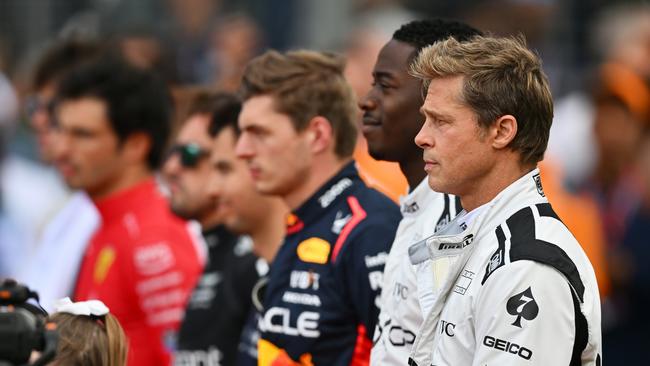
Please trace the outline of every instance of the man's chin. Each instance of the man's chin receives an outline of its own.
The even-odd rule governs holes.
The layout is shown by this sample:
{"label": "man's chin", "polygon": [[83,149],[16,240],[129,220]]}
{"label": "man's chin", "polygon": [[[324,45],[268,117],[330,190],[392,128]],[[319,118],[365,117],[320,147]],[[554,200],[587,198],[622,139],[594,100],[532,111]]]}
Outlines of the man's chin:
{"label": "man's chin", "polygon": [[374,148],[374,150],[369,144],[368,149],[368,153],[373,159],[378,161],[395,162],[399,162],[401,158],[398,158],[398,154],[392,153],[378,148]]}
{"label": "man's chin", "polygon": [[430,188],[434,191],[439,193],[452,194],[456,194],[454,189],[449,184],[442,180],[437,176],[433,177],[430,175],[428,175],[428,184]]}
{"label": "man's chin", "polygon": [[440,189],[439,182],[436,177],[433,177],[430,175],[427,176],[427,181],[430,188],[435,191],[437,192],[441,192],[438,190]]}
{"label": "man's chin", "polygon": [[250,228],[246,225],[237,217],[233,216],[228,218],[224,220],[224,224],[228,230],[229,230],[233,233],[239,235],[247,235],[251,233],[251,232]]}
{"label": "man's chin", "polygon": [[265,182],[260,181],[256,181],[255,184],[255,188],[258,193],[263,195],[272,196],[280,195],[281,191],[282,192],[279,188],[272,184]]}
{"label": "man's chin", "polygon": [[180,218],[184,219],[185,220],[192,220],[196,218],[194,214],[189,212],[182,207],[178,207],[178,206],[173,204],[170,206],[172,213],[173,213]]}
{"label": "man's chin", "polygon": [[390,161],[387,157],[384,151],[382,151],[378,149],[372,149],[369,145],[368,149],[368,153],[374,160],[383,161]]}
{"label": "man's chin", "polygon": [[66,186],[71,190],[85,190],[83,185],[79,183],[74,180],[70,179],[64,177],[64,181]]}

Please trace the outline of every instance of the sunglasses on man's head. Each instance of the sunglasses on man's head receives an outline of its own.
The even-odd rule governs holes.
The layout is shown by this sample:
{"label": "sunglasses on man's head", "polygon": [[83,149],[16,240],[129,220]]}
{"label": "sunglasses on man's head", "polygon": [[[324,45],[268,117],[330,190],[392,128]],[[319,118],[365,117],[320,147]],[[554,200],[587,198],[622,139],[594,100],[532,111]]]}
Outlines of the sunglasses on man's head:
{"label": "sunglasses on man's head", "polygon": [[203,149],[197,144],[191,143],[189,144],[179,144],[172,146],[169,152],[168,156],[170,157],[175,154],[179,154],[180,160],[182,166],[188,168],[195,167],[201,158],[209,155],[209,151]]}

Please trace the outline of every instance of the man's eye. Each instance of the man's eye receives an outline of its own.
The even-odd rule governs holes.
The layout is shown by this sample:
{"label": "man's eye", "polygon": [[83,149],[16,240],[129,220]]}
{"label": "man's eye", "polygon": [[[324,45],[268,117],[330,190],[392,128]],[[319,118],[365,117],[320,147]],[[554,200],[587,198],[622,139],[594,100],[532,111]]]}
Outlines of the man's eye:
{"label": "man's eye", "polygon": [[373,80],[372,84],[370,84],[374,87],[378,86],[379,88],[384,89],[389,89],[394,87],[390,84],[384,81],[380,80]]}
{"label": "man's eye", "polygon": [[384,82],[377,82],[376,84],[382,89],[389,89],[393,87],[389,84]]}
{"label": "man's eye", "polygon": [[71,131],[71,135],[78,138],[90,138],[94,136],[94,133],[93,133],[89,131],[81,130]]}

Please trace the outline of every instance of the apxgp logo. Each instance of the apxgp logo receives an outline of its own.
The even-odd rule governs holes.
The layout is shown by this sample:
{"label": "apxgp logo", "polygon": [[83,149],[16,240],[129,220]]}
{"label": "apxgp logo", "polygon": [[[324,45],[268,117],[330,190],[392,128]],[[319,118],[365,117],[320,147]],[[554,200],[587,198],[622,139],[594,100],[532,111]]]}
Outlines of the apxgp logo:
{"label": "apxgp logo", "polygon": [[402,213],[414,213],[418,211],[419,210],[419,206],[417,202],[413,202],[411,203],[407,203],[403,204],[402,209]]}
{"label": "apxgp logo", "polygon": [[516,318],[512,325],[521,328],[521,318],[531,321],[537,317],[539,310],[539,308],[533,296],[531,288],[529,287],[522,292],[511,297],[508,301],[506,305],[507,310],[510,315],[516,316]]}
{"label": "apxgp logo", "polygon": [[539,174],[536,174],[532,177],[535,183],[538,194],[539,194],[543,197],[545,197],[545,193],[544,193],[542,185],[541,178]]}

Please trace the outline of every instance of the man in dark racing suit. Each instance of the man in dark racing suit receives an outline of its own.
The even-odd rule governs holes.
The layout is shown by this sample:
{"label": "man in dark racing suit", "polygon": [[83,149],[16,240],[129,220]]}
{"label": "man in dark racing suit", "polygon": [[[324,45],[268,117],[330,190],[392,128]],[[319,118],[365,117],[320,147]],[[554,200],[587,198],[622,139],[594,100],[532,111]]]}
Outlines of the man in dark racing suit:
{"label": "man in dark racing suit", "polygon": [[236,119],[223,119],[213,118],[210,125],[210,133],[213,138],[212,150],[210,160],[212,171],[209,190],[211,195],[218,198],[220,207],[223,211],[223,223],[230,231],[239,235],[247,235],[252,241],[253,251],[260,259],[256,264],[256,268],[262,277],[254,287],[254,299],[249,315],[240,337],[236,362],[236,366],[257,366],[258,362],[257,344],[261,334],[257,326],[260,315],[261,303],[258,298],[259,290],[267,280],[268,264],[272,262],[285,236],[285,226],[288,210],[283,200],[279,197],[261,194],[257,191],[245,161],[235,155],[235,146],[239,132]]}
{"label": "man in dark racing suit", "polygon": [[342,75],[344,64],[337,55],[305,51],[290,52],[285,54],[270,51],[250,62],[247,68],[242,83],[244,102],[239,121],[241,132],[236,148],[237,155],[246,160],[257,189],[263,193],[282,197],[292,212],[288,219],[287,236],[272,264],[263,303],[264,307],[259,324],[262,334],[258,344],[259,365],[364,365],[368,363],[372,336],[378,313],[376,302],[381,290],[384,263],[400,218],[398,207],[384,196],[364,184],[360,179],[351,157],[356,141],[354,96]]}
{"label": "man in dark racing suit", "polygon": [[256,267],[257,258],[252,252],[252,243],[248,237],[239,237],[227,229],[223,224],[226,213],[220,202],[220,197],[210,191],[209,181],[212,171],[210,156],[213,140],[208,131],[212,119],[235,122],[241,106],[237,98],[229,94],[200,92],[194,99],[165,164],[163,171],[169,187],[171,209],[178,215],[188,220],[195,220],[200,224],[207,249],[206,265],[188,302],[184,318],[179,331],[174,360],[175,366],[211,366],[234,365],[239,338],[251,306],[251,289],[259,277]]}

